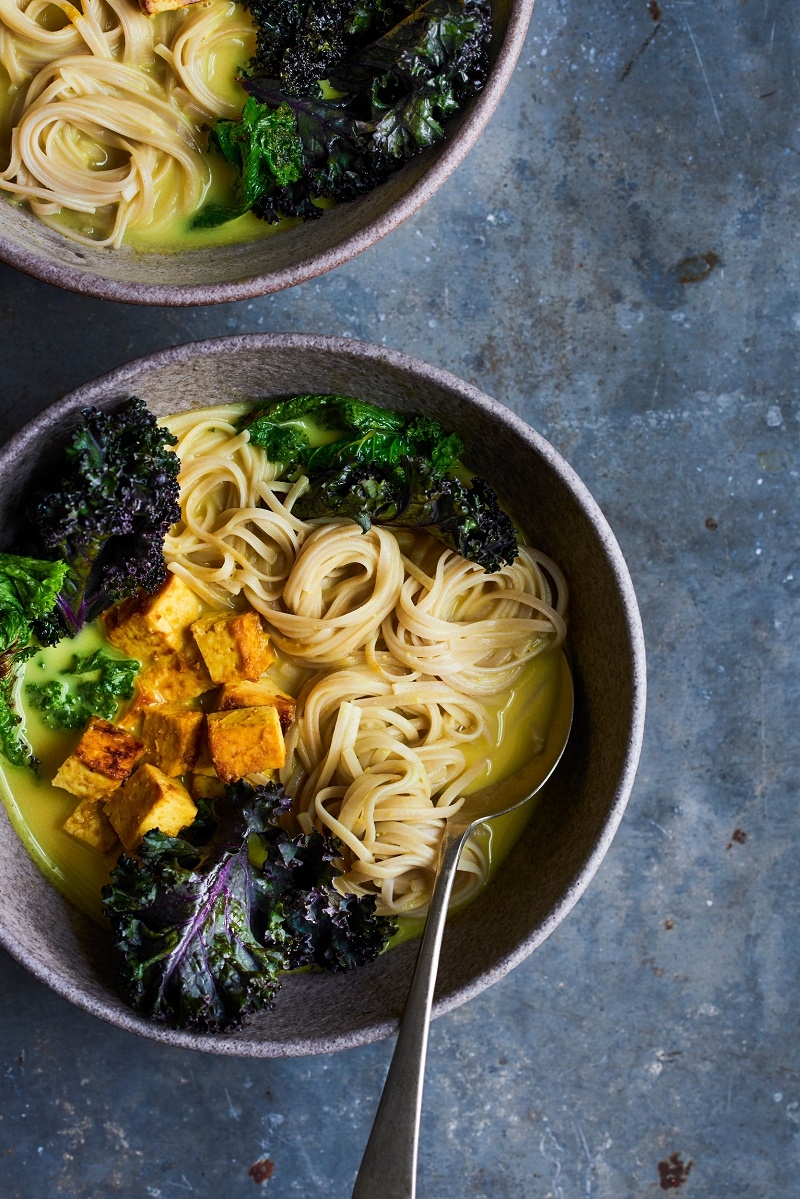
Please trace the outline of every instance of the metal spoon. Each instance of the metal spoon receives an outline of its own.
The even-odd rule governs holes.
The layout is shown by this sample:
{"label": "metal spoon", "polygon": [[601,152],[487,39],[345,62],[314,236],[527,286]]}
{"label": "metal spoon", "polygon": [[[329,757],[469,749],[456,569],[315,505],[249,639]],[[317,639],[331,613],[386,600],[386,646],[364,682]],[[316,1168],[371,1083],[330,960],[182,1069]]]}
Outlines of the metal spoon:
{"label": "metal spoon", "polygon": [[508,813],[530,799],[546,783],[562,756],[571,729],[573,710],[573,688],[569,667],[561,654],[559,684],[561,692],[542,752],[514,775],[467,796],[461,809],[445,826],[430,906],[396,1046],[372,1129],[353,1192],[353,1199],[415,1199],[418,1142],[429,1024],[443,932],[460,853],[468,836],[483,822]]}

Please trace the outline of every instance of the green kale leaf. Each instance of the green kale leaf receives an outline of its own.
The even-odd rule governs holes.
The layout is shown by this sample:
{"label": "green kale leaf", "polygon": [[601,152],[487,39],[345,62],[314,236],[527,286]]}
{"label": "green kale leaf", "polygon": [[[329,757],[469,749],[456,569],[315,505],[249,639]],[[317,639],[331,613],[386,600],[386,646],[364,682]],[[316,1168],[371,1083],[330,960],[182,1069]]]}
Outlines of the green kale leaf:
{"label": "green kale leaf", "polygon": [[37,650],[30,645],[34,632],[34,623],[48,616],[53,608],[67,572],[66,563],[48,562],[23,556],[1,553],[0,558],[0,751],[14,765],[36,768],[37,763],[30,747],[23,738],[20,730],[21,720],[15,704],[15,687],[25,663]]}
{"label": "green kale leaf", "polygon": [[[447,434],[438,423],[427,417],[396,413],[352,397],[336,395],[300,395],[253,411],[242,420],[241,427],[249,429],[251,443],[262,447],[272,461],[283,463],[285,469],[310,473],[342,466],[355,461],[395,463],[407,457],[425,457],[442,473],[452,467],[463,451],[463,442],[454,434]],[[317,430],[342,434],[320,446],[312,447],[304,422],[310,422]]]}
{"label": "green kale leaf", "polygon": [[26,685],[26,693],[32,706],[43,712],[45,723],[52,728],[76,729],[84,726],[93,714],[110,721],[116,718],[121,702],[133,698],[134,682],[140,663],[131,659],[113,657],[100,649],[91,654],[74,656],[72,665],[61,673],[74,680],[74,688],[55,678],[43,684],[31,683]]}
{"label": "green kale leaf", "polygon": [[42,642],[53,645],[65,633],[70,636],[115,601],[131,596],[140,588],[153,592],[167,577],[162,552],[164,534],[179,517],[177,476],[180,463],[170,448],[177,440],[159,424],[140,399],[127,399],[114,412],[86,408],[65,452],[65,462],[57,488],[42,498],[29,513],[32,532],[45,550],[66,562],[68,567],[53,613],[37,623],[37,635]]}
{"label": "green kale leaf", "polygon": [[[239,425],[249,430],[251,443],[262,447],[272,461],[280,462],[290,477],[306,473],[311,486],[295,502],[293,512],[302,519],[349,517],[368,530],[372,523],[422,528],[459,553],[492,573],[518,556],[518,546],[512,520],[501,508],[491,484],[477,477],[469,485],[448,476],[463,451],[463,444],[456,434],[449,434],[432,418],[393,412],[351,397],[335,395],[303,395],[281,400],[247,414]],[[312,447],[307,425],[332,436],[323,444]]]}
{"label": "green kale leaf", "polygon": [[246,102],[240,120],[218,120],[212,127],[212,142],[227,161],[237,167],[237,196],[232,206],[209,205],[194,218],[193,228],[213,227],[242,215],[251,209],[262,195],[287,188],[301,178],[303,148],[296,129],[294,114],[285,102],[272,110],[250,97]]}
{"label": "green kale leaf", "polygon": [[140,851],[141,863],[123,853],[103,894],[104,909],[110,920],[123,988],[135,1009],[143,1015],[194,1031],[219,1031],[236,1027],[252,1013],[269,1005],[279,985],[279,971],[306,964],[341,970],[371,959],[384,947],[395,926],[392,921],[374,916],[374,898],[340,896],[332,884],[337,874],[334,845],[318,834],[292,836],[282,826],[292,804],[278,784],[254,787],[242,782],[227,788],[225,797],[214,805],[201,803],[196,821],[178,837],[168,837],[156,830],[145,835]]}

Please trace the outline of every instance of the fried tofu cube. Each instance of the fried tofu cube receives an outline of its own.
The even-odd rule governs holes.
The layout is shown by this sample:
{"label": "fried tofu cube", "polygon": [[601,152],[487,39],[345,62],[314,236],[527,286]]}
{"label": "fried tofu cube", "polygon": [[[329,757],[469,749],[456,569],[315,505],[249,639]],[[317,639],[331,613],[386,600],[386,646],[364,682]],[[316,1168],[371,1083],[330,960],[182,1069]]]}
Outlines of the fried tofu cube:
{"label": "fried tofu cube", "polygon": [[177,575],[170,573],[164,584],[152,594],[143,591],[131,598],[115,605],[104,613],[102,619],[106,635],[111,644],[130,656],[139,659],[156,656],[180,650],[187,638],[189,628],[202,613],[202,604],[194,593]]}
{"label": "fried tofu cube", "polygon": [[225,612],[203,617],[192,624],[191,631],[210,674],[215,683],[220,684],[242,680],[257,680],[276,658],[259,614],[252,609],[244,612]]}
{"label": "fried tofu cube", "polygon": [[157,829],[169,836],[174,836],[193,821],[197,810],[185,786],[147,762],[138,768],[106,802],[106,812],[126,851],[131,854],[137,850],[145,834],[152,829]]}
{"label": "fried tofu cube", "polygon": [[188,641],[180,651],[156,659],[152,665],[139,676],[139,688],[143,698],[153,702],[173,702],[192,699],[216,687],[193,641]]}
{"label": "fried tofu cube", "polygon": [[170,777],[185,774],[191,769],[199,754],[205,731],[205,719],[202,710],[187,708],[175,702],[156,705],[144,710],[142,738],[147,748],[147,756],[149,761]]}
{"label": "fried tofu cube", "polygon": [[207,717],[208,738],[210,753],[218,776],[224,783],[231,783],[247,775],[282,767],[285,763],[285,745],[277,709],[272,706],[258,706],[211,713]]}
{"label": "fried tofu cube", "polygon": [[196,776],[200,775],[214,778],[218,777],[211,755],[208,743],[207,737],[202,740],[200,750],[197,758],[193,766],[193,775]]}
{"label": "fried tofu cube", "polygon": [[144,743],[134,734],[93,715],[73,752],[61,766],[52,781],[54,786],[62,788],[83,799],[103,799],[113,793],[130,774],[145,751]]}
{"label": "fried tofu cube", "polygon": [[181,8],[188,7],[196,3],[200,2],[200,0],[139,0],[141,10],[148,16],[154,16],[160,12],[171,11]]}
{"label": "fried tofu cube", "polygon": [[118,837],[105,812],[102,799],[82,799],[62,826],[64,831],[102,854],[110,852],[118,843]]}
{"label": "fried tofu cube", "polygon": [[281,690],[270,680],[263,678],[255,682],[249,681],[226,683],[222,688],[218,705],[220,710],[260,706],[274,706],[278,712],[282,730],[284,734],[295,717],[296,702],[294,698]]}

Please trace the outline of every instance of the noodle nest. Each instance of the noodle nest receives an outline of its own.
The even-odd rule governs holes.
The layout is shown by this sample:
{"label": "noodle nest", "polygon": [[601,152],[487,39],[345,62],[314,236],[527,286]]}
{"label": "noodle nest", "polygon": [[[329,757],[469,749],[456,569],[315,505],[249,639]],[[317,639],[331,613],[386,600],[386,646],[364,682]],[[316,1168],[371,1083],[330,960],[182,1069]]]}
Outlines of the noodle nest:
{"label": "noodle nest", "polygon": [[[289,482],[236,425],[246,407],[234,405],[167,419],[166,423],[178,439],[182,518],[164,542],[167,564],[207,603],[236,606],[242,596],[263,615],[282,660],[280,681],[299,689],[296,720],[287,734],[287,763],[281,777],[302,830],[328,830],[341,846],[343,873],[336,883],[345,892],[376,895],[378,912],[423,914],[429,901],[444,823],[460,809],[466,789],[479,784],[497,737],[495,700],[511,689],[533,658],[560,645],[565,635],[566,582],[556,564],[525,545],[514,563],[491,575],[423,533],[375,527],[365,534],[353,520],[302,522],[291,511],[307,480]],[[487,859],[478,839],[472,837],[462,852],[454,898],[468,899],[487,879]]]}
{"label": "noodle nest", "polygon": [[27,203],[38,217],[79,243],[119,247],[127,231],[167,222],[176,212],[188,216],[199,208],[212,180],[202,127],[217,118],[236,116],[239,108],[229,80],[218,80],[217,58],[226,44],[245,63],[253,53],[253,32],[248,15],[231,0],[210,0],[148,19],[131,0],[0,0],[0,64],[11,82],[10,143],[0,176],[0,189]]}

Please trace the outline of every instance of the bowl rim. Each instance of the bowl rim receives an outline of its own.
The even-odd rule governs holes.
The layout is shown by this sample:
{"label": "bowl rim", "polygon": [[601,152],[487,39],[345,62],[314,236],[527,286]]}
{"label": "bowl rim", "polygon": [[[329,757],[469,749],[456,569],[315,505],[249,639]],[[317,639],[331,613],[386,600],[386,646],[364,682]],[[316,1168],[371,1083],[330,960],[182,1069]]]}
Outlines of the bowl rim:
{"label": "bowl rim", "polygon": [[[585,484],[557,450],[533,428],[498,401],[449,372],[394,349],[353,339],[300,333],[250,333],[189,342],[141,356],[78,387],[41,411],[0,448],[0,474],[66,416],[125,385],[145,369],[150,373],[195,358],[241,351],[314,351],[386,366],[399,374],[449,390],[503,424],[536,452],[565,484],[593,526],[617,586],[627,630],[631,681],[630,720],[623,764],[601,831],[575,878],[535,928],[501,959],[475,976],[470,982],[433,1002],[433,1019],[454,1009],[497,982],[541,944],[574,907],[598,869],[619,826],[633,786],[643,740],[647,689],[645,647],[641,617],[628,567],[609,524]],[[0,947],[52,990],[81,1009],[120,1028],[175,1047],[228,1056],[267,1057],[302,1056],[354,1048],[395,1034],[399,1019],[390,1017],[345,1034],[282,1041],[233,1039],[220,1035],[187,1033],[147,1020],[86,993],[82,988],[54,974],[51,966],[13,938],[0,908]]]}
{"label": "bowl rim", "polygon": [[231,283],[189,284],[153,284],[109,279],[68,264],[51,262],[34,249],[21,246],[0,232],[0,260],[32,277],[73,292],[123,303],[174,307],[234,302],[274,293],[317,277],[350,260],[384,237],[417,211],[442,185],[472,149],[488,122],[503,95],[524,43],[535,0],[513,0],[507,27],[485,85],[472,102],[472,108],[457,136],[440,144],[442,148],[416,183],[382,214],[329,249],[279,269],[243,278]]}

